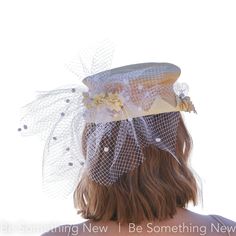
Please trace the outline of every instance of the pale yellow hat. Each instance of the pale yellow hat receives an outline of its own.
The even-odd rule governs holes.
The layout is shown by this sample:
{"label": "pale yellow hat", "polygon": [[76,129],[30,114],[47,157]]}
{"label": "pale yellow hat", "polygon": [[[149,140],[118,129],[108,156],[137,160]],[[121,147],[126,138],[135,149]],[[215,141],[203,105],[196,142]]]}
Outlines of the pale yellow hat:
{"label": "pale yellow hat", "polygon": [[83,83],[88,87],[88,92],[83,93],[84,97],[84,103],[88,110],[85,117],[88,122],[93,122],[97,123],[115,121],[161,113],[179,111],[196,111],[189,97],[184,93],[187,93],[187,84],[177,84],[176,82],[181,72],[180,68],[173,64],[167,63],[139,63],[116,68],[98,73],[83,79]]}

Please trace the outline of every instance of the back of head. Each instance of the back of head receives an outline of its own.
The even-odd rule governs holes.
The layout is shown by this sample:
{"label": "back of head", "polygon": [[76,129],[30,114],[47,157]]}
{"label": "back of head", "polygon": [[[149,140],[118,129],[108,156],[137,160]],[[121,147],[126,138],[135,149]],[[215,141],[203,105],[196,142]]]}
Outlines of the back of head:
{"label": "back of head", "polygon": [[[123,174],[118,181],[108,186],[100,184],[92,180],[86,171],[84,173],[74,193],[74,202],[75,206],[85,219],[92,219],[98,221],[114,220],[124,224],[130,222],[139,223],[144,220],[163,220],[173,216],[176,212],[177,207],[184,207],[190,202],[197,203],[197,182],[189,166],[189,157],[192,146],[192,139],[184,123],[182,116],[180,115],[179,123],[177,131],[176,144],[176,155],[180,163],[177,162],[169,152],[160,149],[152,145],[144,147],[142,151],[145,155],[145,160],[136,168]],[[133,136],[129,136],[129,140],[126,140],[121,151],[130,150],[127,154],[132,153],[132,158],[135,158],[135,141]],[[147,117],[152,120],[152,129],[157,128],[158,124],[157,119],[161,114],[157,114]],[[116,138],[121,122],[116,120],[114,128],[111,138]],[[95,123],[89,123],[85,125],[84,134],[88,134],[96,125]],[[86,150],[88,135],[83,135],[82,144],[86,159]],[[102,152],[97,158],[95,170],[99,170],[99,165],[101,165],[103,157]],[[133,118],[134,129],[138,131],[138,127],[135,127],[141,117]],[[98,148],[103,150],[106,137],[104,136]],[[123,153],[124,159],[126,153]]]}

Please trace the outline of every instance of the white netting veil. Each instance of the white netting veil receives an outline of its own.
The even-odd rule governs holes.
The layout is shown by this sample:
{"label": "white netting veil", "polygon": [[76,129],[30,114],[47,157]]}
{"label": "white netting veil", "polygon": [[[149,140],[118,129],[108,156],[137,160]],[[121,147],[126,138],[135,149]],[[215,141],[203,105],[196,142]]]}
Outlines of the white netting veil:
{"label": "white netting veil", "polygon": [[96,124],[92,123],[87,125],[85,132],[86,142],[86,155],[88,166],[88,175],[95,181],[101,184],[109,185],[117,181],[121,175],[130,171],[135,168],[145,160],[144,152],[143,151],[145,146],[152,145],[163,150],[169,151],[178,162],[178,160],[175,155],[175,141],[178,124],[180,116],[180,112],[171,112],[167,113],[164,113],[153,116],[147,116],[135,118],[131,120],[125,120],[106,123],[102,123]]}
{"label": "white netting veil", "polygon": [[176,156],[176,137],[180,116],[180,111],[196,111],[188,96],[186,96],[188,88],[186,84],[176,85],[176,81],[180,74],[180,69],[175,65],[168,63],[141,63],[102,71],[85,76],[82,80],[83,85],[57,89],[52,91],[39,93],[37,99],[24,107],[24,114],[18,131],[23,135],[29,135],[39,133],[46,141],[43,162],[43,185],[46,191],[54,194],[67,195],[74,191],[83,173],[87,174],[92,180],[100,184],[107,185],[113,184],[124,174],[134,169],[145,160],[143,149],[149,145],[153,145],[157,148],[167,151],[179,162]]}

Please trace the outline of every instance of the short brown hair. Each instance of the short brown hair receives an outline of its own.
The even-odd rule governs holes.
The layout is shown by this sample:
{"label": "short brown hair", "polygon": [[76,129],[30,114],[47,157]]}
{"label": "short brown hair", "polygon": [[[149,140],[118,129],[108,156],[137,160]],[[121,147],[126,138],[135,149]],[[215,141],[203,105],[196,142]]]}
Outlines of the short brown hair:
{"label": "short brown hair", "polygon": [[[137,224],[144,220],[154,220],[156,219],[160,221],[173,216],[176,212],[176,207],[184,207],[191,201],[195,206],[197,203],[198,185],[193,173],[189,166],[189,157],[192,147],[192,139],[184,123],[182,116],[180,116],[180,120],[177,132],[176,151],[176,155],[180,161],[181,165],[166,151],[161,150],[153,146],[149,146],[144,149],[145,157],[145,161],[136,168],[128,173],[123,174],[117,182],[109,186],[99,184],[90,179],[85,172],[82,177],[74,193],[74,205],[83,218],[88,219],[92,219],[96,221],[104,221],[111,220],[123,223],[128,223],[132,222]],[[91,128],[91,124],[87,124],[85,128],[84,133]],[[85,148],[87,140],[83,135],[83,147]],[[116,121],[116,125],[120,126],[120,121]],[[157,115],[151,115],[154,119]]]}

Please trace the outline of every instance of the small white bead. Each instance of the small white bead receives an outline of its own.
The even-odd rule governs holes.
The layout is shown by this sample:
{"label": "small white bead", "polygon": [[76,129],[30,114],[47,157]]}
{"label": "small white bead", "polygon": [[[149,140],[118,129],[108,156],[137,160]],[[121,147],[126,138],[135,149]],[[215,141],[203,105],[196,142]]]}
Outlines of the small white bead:
{"label": "small white bead", "polygon": [[104,152],[108,152],[109,150],[109,148],[108,147],[104,147]]}
{"label": "small white bead", "polygon": [[132,118],[128,118],[128,121],[132,121]]}
{"label": "small white bead", "polygon": [[155,140],[156,142],[160,142],[162,140],[160,138],[156,138]]}
{"label": "small white bead", "polygon": [[150,93],[148,92],[146,92],[144,96],[146,99],[149,95],[150,97]]}
{"label": "small white bead", "polygon": [[139,91],[140,90],[144,87],[140,84],[138,86]]}
{"label": "small white bead", "polygon": [[123,80],[124,84],[128,85],[127,84],[129,83],[127,79],[125,79]]}

